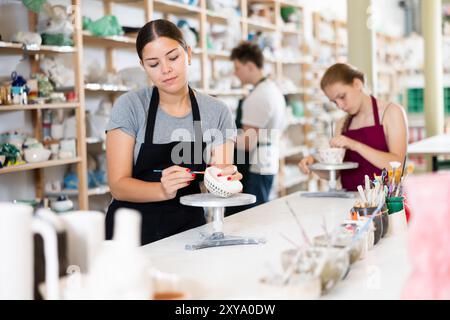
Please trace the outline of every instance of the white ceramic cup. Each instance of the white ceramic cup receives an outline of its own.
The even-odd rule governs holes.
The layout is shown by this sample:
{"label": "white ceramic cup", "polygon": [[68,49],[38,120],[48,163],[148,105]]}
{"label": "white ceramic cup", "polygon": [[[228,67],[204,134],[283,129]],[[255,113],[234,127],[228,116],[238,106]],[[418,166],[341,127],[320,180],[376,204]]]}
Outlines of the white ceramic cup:
{"label": "white ceramic cup", "polygon": [[64,223],[68,237],[68,261],[70,266],[78,266],[80,271],[84,274],[88,272],[93,261],[97,255],[104,239],[105,235],[104,222],[105,224],[105,216],[103,213],[94,211],[72,211],[59,215]]}
{"label": "white ceramic cup", "polygon": [[406,216],[404,209],[400,211],[389,215],[389,229],[387,235],[388,236],[393,236],[401,234],[407,231],[408,228]]}
{"label": "white ceramic cup", "polygon": [[59,289],[58,274],[59,266],[57,250],[57,236],[56,231],[51,225],[39,218],[33,218],[33,208],[27,205],[7,203],[0,203],[0,253],[1,257],[0,270],[0,300],[7,299],[33,299],[34,289],[34,263],[33,234],[37,233],[41,235],[44,241],[45,271],[46,294],[47,299],[59,299]]}
{"label": "white ceramic cup", "polygon": [[0,203],[0,251],[1,255],[0,272],[0,300],[7,299],[33,299],[33,245],[32,222],[33,207],[23,205],[16,205],[8,203]]}
{"label": "white ceramic cup", "polygon": [[62,124],[52,124],[51,129],[51,135],[53,139],[59,140],[63,138],[64,136],[64,125]]}

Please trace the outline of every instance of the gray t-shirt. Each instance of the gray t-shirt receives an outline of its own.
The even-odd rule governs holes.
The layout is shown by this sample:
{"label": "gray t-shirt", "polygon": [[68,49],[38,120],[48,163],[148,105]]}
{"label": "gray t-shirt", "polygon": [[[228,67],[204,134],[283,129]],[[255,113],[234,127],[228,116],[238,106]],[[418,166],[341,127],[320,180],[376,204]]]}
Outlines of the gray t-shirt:
{"label": "gray t-shirt", "polygon": [[[147,87],[136,91],[132,91],[122,95],[116,100],[112,109],[110,120],[106,130],[120,129],[136,139],[136,143],[134,149],[134,163],[136,163],[141,145],[145,140],[145,136],[150,99],[153,91],[153,87]],[[227,140],[235,140],[237,134],[236,127],[229,109],[222,101],[197,91],[194,91],[199,107],[204,142],[212,146],[223,144]],[[153,139],[153,144],[164,144],[176,141],[194,141],[194,134],[193,117],[192,112],[183,117],[175,117],[168,114],[158,107],[156,118]]]}

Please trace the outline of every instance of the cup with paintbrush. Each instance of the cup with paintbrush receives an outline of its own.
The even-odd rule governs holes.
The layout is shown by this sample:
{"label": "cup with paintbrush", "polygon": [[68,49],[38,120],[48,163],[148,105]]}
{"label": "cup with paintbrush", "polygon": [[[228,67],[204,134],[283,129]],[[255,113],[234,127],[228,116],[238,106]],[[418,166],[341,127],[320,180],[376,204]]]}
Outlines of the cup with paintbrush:
{"label": "cup with paintbrush", "polygon": [[387,235],[394,235],[402,233],[407,230],[407,222],[405,209],[404,202],[403,186],[406,179],[409,174],[413,173],[414,169],[414,165],[411,163],[406,167],[406,171],[402,169],[401,177],[400,175],[399,181],[395,188],[391,187],[389,189],[388,195],[386,200],[389,213],[389,217],[390,229]]}
{"label": "cup with paintbrush", "polygon": [[[356,213],[356,219],[359,219],[361,217],[373,217],[374,241],[374,245],[377,244],[382,237],[385,233],[383,227],[388,225],[387,211],[384,211],[385,220],[383,217],[383,210],[377,210],[377,208],[384,200],[384,191],[380,183],[376,183],[374,188],[371,187],[371,183],[367,175],[365,178],[365,189],[360,185],[357,187],[360,199],[356,201],[354,206],[352,212]],[[383,220],[385,221],[383,224]]]}

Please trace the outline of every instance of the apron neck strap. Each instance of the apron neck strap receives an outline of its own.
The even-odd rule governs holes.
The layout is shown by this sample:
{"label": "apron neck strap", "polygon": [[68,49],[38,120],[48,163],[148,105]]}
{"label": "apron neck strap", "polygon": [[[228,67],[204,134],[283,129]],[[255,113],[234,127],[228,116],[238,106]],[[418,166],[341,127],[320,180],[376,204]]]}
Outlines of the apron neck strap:
{"label": "apron neck strap", "polygon": [[[147,123],[145,137],[145,144],[149,144],[153,143],[154,130],[155,126],[157,112],[159,105],[159,91],[157,87],[154,87],[149,105],[149,109],[147,119]],[[198,104],[193,91],[190,86],[188,87],[191,104],[193,119],[195,139],[196,143],[198,141],[203,142],[203,136],[201,126],[201,119]]]}
{"label": "apron neck strap", "polygon": [[[377,101],[375,97],[371,96],[372,106],[374,118],[374,122],[376,126],[379,126],[380,124]],[[348,131],[353,119],[353,116],[351,116],[350,115],[349,120],[347,125],[345,125],[345,131],[342,132]]]}
{"label": "apron neck strap", "polygon": [[374,118],[375,125],[378,126],[380,125],[380,121],[379,117],[378,106],[376,98],[373,96],[371,96],[372,105]]}

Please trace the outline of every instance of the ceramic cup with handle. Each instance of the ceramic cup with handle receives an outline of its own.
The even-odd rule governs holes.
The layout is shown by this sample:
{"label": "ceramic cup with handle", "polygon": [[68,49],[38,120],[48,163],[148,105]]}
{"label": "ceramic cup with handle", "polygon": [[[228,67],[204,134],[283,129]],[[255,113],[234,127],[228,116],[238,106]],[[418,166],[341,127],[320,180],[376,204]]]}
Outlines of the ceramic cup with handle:
{"label": "ceramic cup with handle", "polygon": [[105,236],[104,225],[104,221],[105,217],[103,213],[94,211],[72,211],[59,215],[63,222],[67,233],[68,241],[68,262],[70,266],[77,266],[82,273],[87,273],[93,261],[97,255],[102,245]]}
{"label": "ceramic cup with handle", "polygon": [[59,267],[57,247],[57,234],[55,229],[47,222],[38,218],[33,218],[33,208],[29,205],[0,202],[0,254],[2,261],[0,265],[0,300],[7,299],[13,299],[26,300],[33,299],[34,285],[34,267],[33,234],[37,233],[41,235],[44,241],[45,263],[46,295],[47,299],[59,299],[59,277],[58,273]]}

